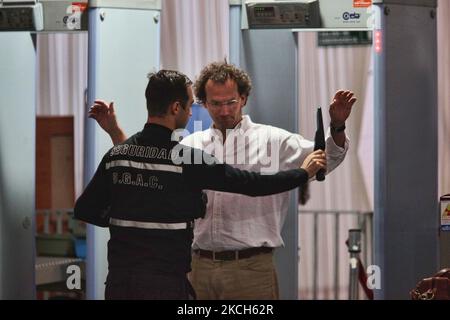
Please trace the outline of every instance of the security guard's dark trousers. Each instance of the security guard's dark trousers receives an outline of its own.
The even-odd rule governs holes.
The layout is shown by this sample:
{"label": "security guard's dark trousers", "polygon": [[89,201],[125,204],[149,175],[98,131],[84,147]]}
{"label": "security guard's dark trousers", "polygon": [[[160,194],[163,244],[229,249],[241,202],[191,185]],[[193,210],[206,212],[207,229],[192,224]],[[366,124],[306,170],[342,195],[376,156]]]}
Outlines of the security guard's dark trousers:
{"label": "security guard's dark trousers", "polygon": [[118,271],[110,271],[108,275],[106,283],[105,296],[105,300],[184,300],[195,299],[195,294],[191,285],[186,275],[152,274],[142,272]]}

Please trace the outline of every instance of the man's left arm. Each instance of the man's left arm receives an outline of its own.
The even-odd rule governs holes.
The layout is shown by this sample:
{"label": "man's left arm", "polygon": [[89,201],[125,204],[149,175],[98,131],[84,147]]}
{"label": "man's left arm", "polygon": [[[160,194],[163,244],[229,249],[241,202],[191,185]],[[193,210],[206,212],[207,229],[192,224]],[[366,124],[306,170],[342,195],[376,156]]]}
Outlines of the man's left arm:
{"label": "man's left arm", "polygon": [[357,100],[353,92],[341,90],[336,92],[332,102],[331,102],[329,110],[330,118],[330,129],[331,135],[336,146],[343,148],[345,147],[346,139],[345,131],[346,127],[345,125],[354,104]]}
{"label": "man's left arm", "polygon": [[[326,138],[327,170],[328,174],[337,167],[344,159],[349,146],[349,140],[345,133],[345,122],[348,118],[351,112],[352,107],[357,100],[354,96],[353,92],[341,90],[335,93],[333,100],[330,105],[329,109],[330,119],[330,127],[327,131]],[[280,166],[283,168],[289,168],[299,161],[303,161],[314,149],[314,142],[308,140],[297,134],[292,134],[282,131],[280,147]]]}
{"label": "man's left arm", "polygon": [[327,133],[326,149],[328,164],[327,173],[328,173],[335,169],[344,159],[349,147],[349,140],[345,132],[346,126],[346,121],[350,115],[353,106],[357,100],[353,92],[341,90],[336,92],[332,102],[331,103],[329,108],[330,120],[330,126]]}

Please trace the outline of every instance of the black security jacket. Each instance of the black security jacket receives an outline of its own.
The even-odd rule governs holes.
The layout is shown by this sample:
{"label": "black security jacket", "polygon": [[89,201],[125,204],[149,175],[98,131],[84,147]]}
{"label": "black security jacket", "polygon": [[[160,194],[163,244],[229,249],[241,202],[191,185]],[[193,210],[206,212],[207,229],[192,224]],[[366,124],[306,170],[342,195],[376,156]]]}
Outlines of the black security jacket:
{"label": "black security jacket", "polygon": [[206,200],[202,190],[207,189],[244,194],[250,196],[262,196],[287,191],[307,182],[308,178],[307,172],[302,169],[289,170],[272,175],[265,175],[236,169],[226,164],[221,164],[211,156],[200,150],[184,146],[172,140],[172,130],[155,124],[146,124],[143,130],[122,143],[109,150],[103,158],[93,178],[77,201],[74,212],[75,218],[102,227],[109,227],[111,236],[108,246],[108,260],[110,269],[159,273],[183,274],[190,271],[191,249],[193,233],[192,228],[181,230],[142,229],[130,227],[109,226],[109,218],[145,222],[175,223],[192,221],[205,215]]}

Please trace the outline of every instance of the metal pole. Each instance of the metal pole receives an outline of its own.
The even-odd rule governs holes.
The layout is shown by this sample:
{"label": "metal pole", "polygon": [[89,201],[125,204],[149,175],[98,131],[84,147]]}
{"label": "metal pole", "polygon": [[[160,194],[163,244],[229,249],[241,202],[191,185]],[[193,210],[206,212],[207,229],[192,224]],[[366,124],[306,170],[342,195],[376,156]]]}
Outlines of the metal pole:
{"label": "metal pole", "polygon": [[314,253],[313,260],[313,298],[315,301],[318,297],[317,292],[318,294],[318,212],[314,212],[314,224],[313,245],[313,255]]}
{"label": "metal pole", "polygon": [[348,250],[350,254],[350,260],[349,262],[350,266],[349,287],[349,300],[358,300],[358,262],[357,258],[361,250],[361,229],[350,229],[349,231]]}
{"label": "metal pole", "polygon": [[339,220],[340,216],[338,211],[335,214],[335,230],[334,251],[334,299],[337,300],[339,299]]}

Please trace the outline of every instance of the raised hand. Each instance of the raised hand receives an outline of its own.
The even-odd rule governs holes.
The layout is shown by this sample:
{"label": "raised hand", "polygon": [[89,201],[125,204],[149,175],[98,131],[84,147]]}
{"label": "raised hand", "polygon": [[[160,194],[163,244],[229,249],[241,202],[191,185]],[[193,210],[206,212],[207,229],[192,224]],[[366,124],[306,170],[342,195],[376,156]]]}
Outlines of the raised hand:
{"label": "raised hand", "polygon": [[98,99],[94,101],[94,105],[90,109],[88,113],[88,117],[95,119],[102,129],[109,133],[115,130],[119,127],[118,125],[114,108],[114,102],[110,102],[109,105],[106,101]]}
{"label": "raised hand", "polygon": [[126,140],[126,136],[120,126],[117,120],[114,107],[114,102],[110,102],[109,104],[103,100],[99,99],[94,101],[94,105],[90,109],[88,113],[88,117],[95,119],[102,129],[107,132],[110,136],[114,144],[120,143]]}
{"label": "raised hand", "polygon": [[330,105],[329,111],[331,123],[334,127],[339,127],[343,125],[349,116],[351,112],[352,108],[354,104],[357,100],[353,92],[349,91],[339,90],[341,91],[336,92],[333,100]]}

